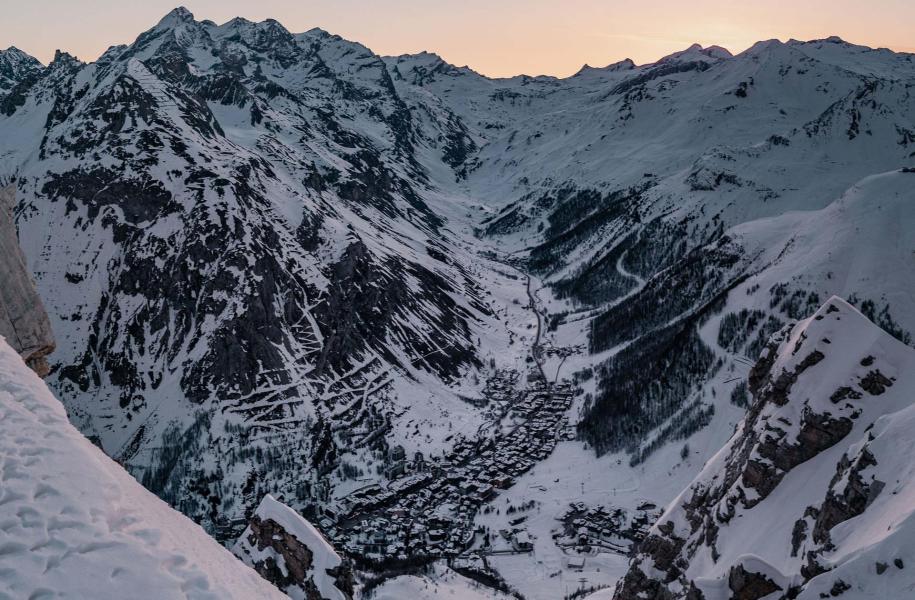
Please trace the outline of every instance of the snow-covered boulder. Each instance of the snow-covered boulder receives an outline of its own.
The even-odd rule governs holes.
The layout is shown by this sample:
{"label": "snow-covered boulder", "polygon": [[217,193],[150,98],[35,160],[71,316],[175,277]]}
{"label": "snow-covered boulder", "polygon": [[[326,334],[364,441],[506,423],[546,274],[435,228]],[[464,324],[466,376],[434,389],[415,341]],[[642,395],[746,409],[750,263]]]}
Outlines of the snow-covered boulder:
{"label": "snow-covered boulder", "polygon": [[245,531],[233,548],[234,553],[269,581],[285,592],[294,600],[349,600],[353,593],[352,571],[315,527],[292,509],[268,494],[262,500]]}
{"label": "snow-covered boulder", "polygon": [[46,598],[57,597],[123,600],[129,598],[224,600],[285,597],[213,540],[201,528],[143,488],[135,479],[81,435],[69,422],[63,407],[6,342],[0,339],[0,598]]}
{"label": "snow-covered boulder", "polygon": [[749,383],[755,400],[731,439],[657,521],[615,594],[617,600],[641,598],[707,600],[738,598],[753,600],[766,597],[817,598],[854,590],[857,595],[879,593],[887,597],[905,597],[912,580],[903,570],[915,555],[915,469],[910,458],[915,445],[915,351],[893,338],[840,298],[832,297],[811,317],[776,334],[750,374]]}

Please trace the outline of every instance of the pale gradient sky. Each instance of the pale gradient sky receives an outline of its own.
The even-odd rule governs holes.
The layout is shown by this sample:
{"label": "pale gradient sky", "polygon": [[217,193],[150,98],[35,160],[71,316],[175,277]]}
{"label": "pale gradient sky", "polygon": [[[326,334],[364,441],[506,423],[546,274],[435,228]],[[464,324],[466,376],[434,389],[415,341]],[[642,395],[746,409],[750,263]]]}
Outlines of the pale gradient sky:
{"label": "pale gradient sky", "polygon": [[[568,76],[587,63],[598,67],[629,57],[641,64],[696,43],[721,45],[737,53],[761,39],[812,39],[836,35],[855,43],[915,53],[915,0],[657,0],[268,0],[186,0],[182,3],[199,18],[221,23],[237,15],[257,21],[273,17],[296,33],[316,26],[364,44],[379,54],[399,54],[430,50],[456,65],[467,65],[489,76],[507,76],[522,73]],[[181,0],[0,0],[0,48],[14,45],[47,63],[57,47],[86,60],[93,60],[110,45],[132,42],[139,33],[151,27]]]}

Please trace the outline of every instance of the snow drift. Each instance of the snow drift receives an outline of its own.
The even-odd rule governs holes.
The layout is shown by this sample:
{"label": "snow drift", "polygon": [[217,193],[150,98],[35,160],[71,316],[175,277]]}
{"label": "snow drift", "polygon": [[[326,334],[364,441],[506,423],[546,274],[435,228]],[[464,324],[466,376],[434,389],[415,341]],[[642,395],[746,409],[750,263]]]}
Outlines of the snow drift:
{"label": "snow drift", "polygon": [[66,597],[103,599],[146,598],[168,599],[285,598],[281,593],[221,547],[199,527],[140,486],[126,471],[96,448],[69,423],[64,408],[10,346],[0,338],[0,598]]}

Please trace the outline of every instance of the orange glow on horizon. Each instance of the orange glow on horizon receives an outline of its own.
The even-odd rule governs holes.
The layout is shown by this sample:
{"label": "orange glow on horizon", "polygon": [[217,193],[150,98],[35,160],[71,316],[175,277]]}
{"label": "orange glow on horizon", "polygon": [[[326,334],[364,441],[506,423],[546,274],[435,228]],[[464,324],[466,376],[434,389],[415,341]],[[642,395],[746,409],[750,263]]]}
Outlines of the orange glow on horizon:
{"label": "orange glow on horizon", "polygon": [[[466,65],[488,76],[509,76],[522,73],[569,76],[586,63],[598,67],[631,57],[636,63],[650,62],[695,43],[723,46],[736,53],[763,39],[816,39],[836,34],[849,42],[915,53],[915,3],[908,0],[872,0],[864,11],[857,0],[770,0],[764,3],[728,0],[568,0],[562,3],[544,0],[458,1],[433,0],[338,0],[334,2],[266,0],[184,0],[197,19],[210,19],[220,24],[237,15],[256,21],[274,17],[294,33],[317,27],[364,44],[377,53],[386,55],[432,51],[458,66]],[[4,18],[0,25],[0,49],[13,44],[47,63],[57,47],[86,60],[93,60],[112,44],[131,43],[139,33],[151,27],[180,0],[148,0],[142,3],[123,3],[112,0],[34,0],[3,11]]]}

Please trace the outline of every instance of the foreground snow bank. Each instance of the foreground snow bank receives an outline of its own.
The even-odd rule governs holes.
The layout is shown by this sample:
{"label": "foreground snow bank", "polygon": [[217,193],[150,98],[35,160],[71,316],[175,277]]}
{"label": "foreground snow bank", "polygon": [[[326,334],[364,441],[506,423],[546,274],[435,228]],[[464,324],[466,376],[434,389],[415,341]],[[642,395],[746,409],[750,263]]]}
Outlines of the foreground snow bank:
{"label": "foreground snow bank", "polygon": [[46,598],[61,596],[99,600],[137,598],[173,599],[284,598],[282,594],[214,541],[201,528],[144,489],[130,475],[82,436],[68,421],[64,409],[6,341],[0,338],[0,598]]}

